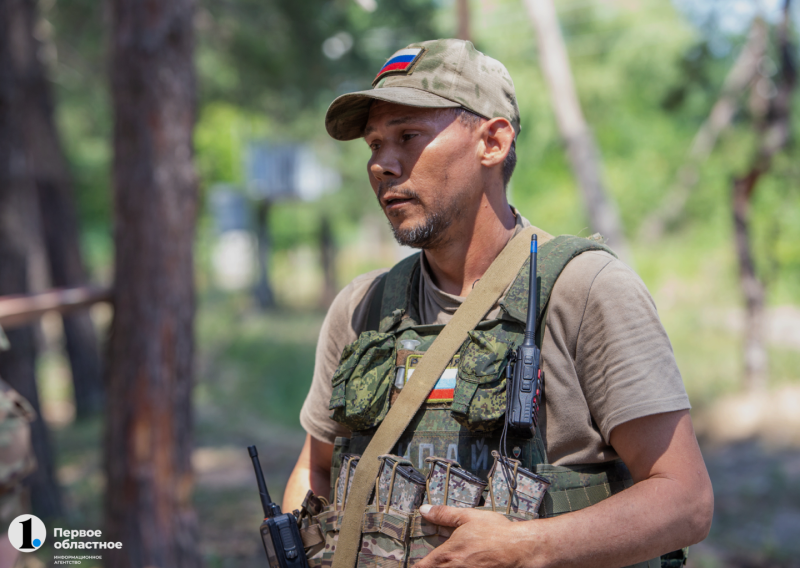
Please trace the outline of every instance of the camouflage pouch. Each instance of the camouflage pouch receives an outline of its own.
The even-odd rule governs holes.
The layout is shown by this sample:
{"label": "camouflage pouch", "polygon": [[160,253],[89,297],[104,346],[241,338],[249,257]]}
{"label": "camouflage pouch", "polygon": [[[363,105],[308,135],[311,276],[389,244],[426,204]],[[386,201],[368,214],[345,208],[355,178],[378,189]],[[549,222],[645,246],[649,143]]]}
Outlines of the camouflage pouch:
{"label": "camouflage pouch", "polygon": [[[321,512],[312,518],[309,524],[307,543],[301,526],[301,533],[307,552],[307,557],[310,568],[327,567],[332,565],[333,558],[338,540],[340,526],[343,518],[345,505],[360,456],[355,454],[343,453],[339,457],[339,472],[332,490],[332,503],[322,508]],[[321,546],[314,543],[312,553],[308,554],[309,546],[316,541],[315,532],[322,536],[323,542]]]}
{"label": "camouflage pouch", "polygon": [[429,474],[426,483],[426,503],[433,505],[443,505],[466,508],[473,508],[479,506],[487,483],[468,471],[461,468],[460,464],[453,460],[432,456],[424,460],[431,465]]}
{"label": "camouflage pouch", "polygon": [[[425,459],[431,465],[426,484],[426,502],[432,505],[444,505],[470,508],[479,506],[487,483],[464,469],[455,461],[434,456]],[[409,541],[408,566],[412,566],[446,541],[452,533],[453,528],[436,525],[427,521],[416,511],[412,523]]]}
{"label": "camouflage pouch", "polygon": [[425,493],[425,477],[412,467],[411,462],[397,456],[387,454],[380,456],[381,463],[372,504],[367,507],[362,522],[362,539],[357,568],[404,568],[407,556],[408,538],[413,515],[422,503]]}
{"label": "camouflage pouch", "polygon": [[335,440],[331,466],[329,502],[335,502],[336,496],[335,492],[336,492],[337,483],[342,464],[342,456],[347,453],[348,453],[351,439],[346,437],[336,437]]}
{"label": "camouflage pouch", "polygon": [[487,504],[491,510],[502,513],[512,520],[529,520],[539,518],[538,512],[550,482],[544,478],[520,466],[520,461],[502,457],[497,451],[493,451],[494,463],[489,476],[489,500]]}
{"label": "camouflage pouch", "polygon": [[660,557],[661,568],[680,568],[686,565],[688,558],[688,546],[681,549],[667,554]]}
{"label": "camouflage pouch", "polygon": [[335,498],[334,503],[339,510],[344,510],[347,497],[351,488],[353,479],[355,475],[355,470],[360,459],[360,455],[347,453],[341,455],[341,466],[335,488]]}
{"label": "camouflage pouch", "polygon": [[[309,490],[305,498],[299,511],[293,511],[297,518],[298,526],[307,558],[316,558],[321,561],[325,546],[325,538],[320,525],[317,519],[318,515],[329,505],[327,500],[323,497],[314,495],[313,491]],[[314,564],[311,568],[315,566],[322,566],[321,562]]]}
{"label": "camouflage pouch", "polygon": [[6,383],[0,379],[0,493],[13,492],[22,479],[36,468],[36,464],[31,444],[30,423],[36,419],[36,414],[29,402]]}
{"label": "camouflage pouch", "polygon": [[357,340],[344,348],[337,370],[332,378],[332,394],[329,408],[332,412],[331,418],[353,431],[364,430],[375,426],[382,421],[389,409],[390,394],[394,378],[393,373],[395,365],[395,335],[372,331],[368,331],[361,334]]}
{"label": "camouflage pouch", "polygon": [[[323,511],[313,518],[312,523],[318,527],[312,530],[318,531],[323,540],[322,546],[316,546],[310,555],[307,551],[307,557],[309,568],[326,567],[332,566],[333,558],[339,534],[340,527],[343,516],[343,511],[336,508],[334,504],[323,507]],[[308,543],[301,528],[304,546],[308,552],[309,545],[313,545],[313,537],[309,536]]]}
{"label": "camouflage pouch", "polygon": [[490,432],[502,427],[506,405],[506,381],[504,372],[511,346],[500,339],[494,331],[480,331],[474,330],[469,332],[469,338],[461,353],[451,411],[453,418],[473,432]]}

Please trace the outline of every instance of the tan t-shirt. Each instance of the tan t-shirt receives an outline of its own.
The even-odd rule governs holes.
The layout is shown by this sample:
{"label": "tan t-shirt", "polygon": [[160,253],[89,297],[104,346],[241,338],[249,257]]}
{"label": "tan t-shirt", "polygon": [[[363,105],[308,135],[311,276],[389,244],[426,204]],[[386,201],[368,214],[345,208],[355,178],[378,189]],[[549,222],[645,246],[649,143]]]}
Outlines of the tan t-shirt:
{"label": "tan t-shirt", "polygon": [[[611,431],[620,424],[643,416],[691,408],[667,335],[661,324],[652,298],[640,278],[626,265],[605,252],[591,251],[579,255],[566,266],[552,290],[542,353],[545,374],[544,395],[540,422],[549,462],[558,465],[606,462],[618,456],[608,442]],[[369,305],[379,276],[388,270],[381,269],[357,277],[341,291],[333,302],[321,329],[312,384],[300,415],[301,424],[308,433],[319,440],[333,443],[336,436],[350,436],[347,429],[330,418],[329,403],[332,389],[331,380],[345,346],[354,341],[365,328]],[[444,292],[434,284],[423,255],[419,304],[422,324],[446,324],[464,299]],[[519,215],[518,228],[531,224]],[[497,315],[497,305],[486,317],[490,319]]]}

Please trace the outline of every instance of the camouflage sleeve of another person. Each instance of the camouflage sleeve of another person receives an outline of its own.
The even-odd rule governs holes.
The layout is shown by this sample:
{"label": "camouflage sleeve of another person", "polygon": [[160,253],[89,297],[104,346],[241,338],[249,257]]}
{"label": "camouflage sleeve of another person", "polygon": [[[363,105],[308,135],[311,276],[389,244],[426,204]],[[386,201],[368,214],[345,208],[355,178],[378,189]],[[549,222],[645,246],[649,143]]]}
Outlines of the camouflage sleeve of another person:
{"label": "camouflage sleeve of another person", "polygon": [[20,503],[20,481],[36,468],[31,445],[29,423],[35,419],[35,413],[28,401],[0,379],[0,521],[4,525],[23,512]]}
{"label": "camouflage sleeve of another person", "polygon": [[300,422],[308,434],[321,441],[333,444],[337,436],[349,437],[349,430],[330,418],[329,404],[332,391],[331,379],[337,367],[344,347],[355,340],[365,327],[370,302],[379,276],[386,272],[386,269],[379,269],[357,277],[340,292],[334,300],[322,325],[316,350],[314,374],[309,392],[300,413]]}

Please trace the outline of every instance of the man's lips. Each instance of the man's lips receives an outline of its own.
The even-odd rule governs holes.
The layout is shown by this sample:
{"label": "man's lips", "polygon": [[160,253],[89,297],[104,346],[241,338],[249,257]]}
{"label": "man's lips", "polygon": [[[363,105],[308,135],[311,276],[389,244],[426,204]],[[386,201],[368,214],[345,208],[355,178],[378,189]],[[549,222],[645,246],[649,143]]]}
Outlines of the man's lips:
{"label": "man's lips", "polygon": [[415,200],[413,199],[415,198],[401,195],[395,195],[387,194],[381,199],[384,209],[392,209],[400,207]]}

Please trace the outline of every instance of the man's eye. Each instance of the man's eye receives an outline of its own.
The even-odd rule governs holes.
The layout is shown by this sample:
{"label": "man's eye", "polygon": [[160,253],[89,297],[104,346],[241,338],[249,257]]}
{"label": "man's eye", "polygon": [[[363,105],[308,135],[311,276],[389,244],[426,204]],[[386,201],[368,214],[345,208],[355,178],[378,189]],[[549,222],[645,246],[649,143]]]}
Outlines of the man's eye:
{"label": "man's eye", "polygon": [[408,133],[402,135],[402,140],[404,141],[408,141],[417,136],[417,134],[415,133]]}
{"label": "man's eye", "polygon": [[380,148],[380,144],[376,142],[372,142],[374,143],[369,144],[369,147],[373,152],[378,150]]}

